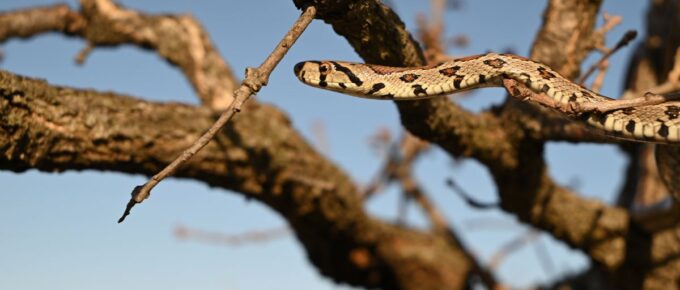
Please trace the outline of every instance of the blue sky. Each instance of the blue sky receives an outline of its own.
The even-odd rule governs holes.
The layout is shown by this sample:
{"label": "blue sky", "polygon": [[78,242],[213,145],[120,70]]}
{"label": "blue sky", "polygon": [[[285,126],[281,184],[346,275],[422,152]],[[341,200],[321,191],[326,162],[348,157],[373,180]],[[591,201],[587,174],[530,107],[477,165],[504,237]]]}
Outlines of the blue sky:
{"label": "blue sky", "polygon": [[[123,225],[115,224],[134,186],[145,181],[143,176],[94,171],[42,173],[33,170],[20,174],[0,171],[0,289],[267,289],[280,288],[311,289],[346,289],[319,275],[307,260],[305,252],[291,235],[266,243],[232,247],[177,240],[172,231],[178,225],[231,234],[282,227],[285,222],[268,208],[233,193],[188,180],[168,179],[156,188],[152,197],[134,210],[132,215]],[[292,66],[298,61],[312,59],[360,60],[350,46],[321,21],[315,21],[273,73],[269,85],[258,94],[259,101],[275,104],[287,112],[296,127],[313,142],[312,129],[314,123],[322,123],[330,145],[327,155],[361,184],[368,182],[382,162],[368,146],[368,139],[378,128],[387,127],[396,135],[401,130],[395,106],[389,102],[353,98],[304,86],[292,75]],[[54,84],[124,93],[156,101],[172,101],[196,104],[197,98],[180,72],[152,53],[129,46],[94,50],[83,66],[74,65],[74,57],[84,45],[83,40],[49,34],[27,40],[14,40],[0,46],[5,56],[0,68],[19,74],[45,79]],[[240,77],[246,66],[258,66],[299,15],[291,1],[177,1],[118,1],[129,7],[153,13],[191,13],[202,23],[229,65]],[[511,216],[495,211],[480,211],[469,208],[445,186],[444,180],[450,176],[480,200],[494,201],[497,195],[487,170],[474,161],[466,160],[454,167],[451,158],[436,148],[417,163],[416,172],[419,179],[475,254],[484,262],[502,245],[525,231]],[[464,9],[446,12],[446,36],[466,34],[471,42],[469,47],[449,52],[459,56],[511,49],[525,56],[540,24],[545,1],[465,1]],[[564,185],[579,180],[579,190],[585,195],[610,202],[618,189],[626,161],[614,146],[550,143],[546,150],[552,176]],[[578,270],[588,264],[584,256],[543,235],[538,241],[547,246],[556,268],[555,273],[545,272],[536,258],[533,246],[523,248],[507,259],[499,270],[500,277],[512,285],[520,286],[550,279],[554,274]],[[641,31],[646,1],[606,1],[603,11],[623,16],[623,23],[609,34],[608,44],[613,44],[628,28]],[[613,57],[602,94],[618,97],[630,49],[626,49]],[[429,1],[393,0],[394,7],[411,32],[415,32],[416,14],[430,12]],[[367,206],[372,213],[386,219],[395,219],[399,192],[392,187],[387,192],[373,199]],[[483,89],[462,100],[462,104],[473,111],[502,100],[504,93],[499,89]],[[56,3],[48,0],[5,0],[0,2],[0,11]],[[418,209],[412,206],[408,221],[416,227],[426,224]],[[486,228],[469,225],[482,220],[490,220],[505,227]],[[67,1],[71,7],[77,7],[77,1]]]}

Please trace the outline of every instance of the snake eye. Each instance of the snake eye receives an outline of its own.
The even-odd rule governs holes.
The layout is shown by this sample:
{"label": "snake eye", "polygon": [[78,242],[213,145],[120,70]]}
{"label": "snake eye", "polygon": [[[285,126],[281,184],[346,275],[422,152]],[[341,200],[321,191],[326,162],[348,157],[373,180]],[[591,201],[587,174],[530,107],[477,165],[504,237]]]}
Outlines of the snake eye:
{"label": "snake eye", "polygon": [[327,63],[323,63],[319,65],[319,72],[324,73],[328,72],[331,69],[330,64]]}

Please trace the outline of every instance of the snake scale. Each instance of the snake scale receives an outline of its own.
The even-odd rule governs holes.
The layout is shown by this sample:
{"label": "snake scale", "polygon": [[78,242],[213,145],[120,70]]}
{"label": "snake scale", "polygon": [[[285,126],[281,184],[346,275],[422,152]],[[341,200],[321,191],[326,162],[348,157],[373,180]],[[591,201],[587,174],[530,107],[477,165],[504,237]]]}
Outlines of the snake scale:
{"label": "snake scale", "polygon": [[[560,75],[544,64],[517,55],[489,53],[457,59],[426,67],[390,67],[358,63],[334,61],[307,61],[298,63],[294,69],[295,74],[303,83],[316,87],[365,98],[389,100],[408,100],[428,98],[484,87],[503,87],[503,79],[512,79],[521,83],[536,93],[543,93],[559,105],[572,105],[610,101],[611,98],[601,95],[574,83]],[[680,143],[680,102],[671,101],[660,104],[638,107],[632,107],[604,112],[589,112],[581,114],[581,118],[593,127],[601,129],[604,133],[619,138],[635,141],[659,143]]]}

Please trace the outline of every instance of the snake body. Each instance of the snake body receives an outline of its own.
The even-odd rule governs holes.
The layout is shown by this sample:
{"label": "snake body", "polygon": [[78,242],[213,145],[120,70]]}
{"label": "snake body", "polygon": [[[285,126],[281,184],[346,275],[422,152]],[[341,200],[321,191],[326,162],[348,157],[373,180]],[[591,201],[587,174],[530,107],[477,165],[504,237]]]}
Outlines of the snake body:
{"label": "snake body", "polygon": [[[544,64],[515,55],[490,53],[457,59],[426,67],[389,67],[358,63],[335,61],[309,61],[298,63],[294,69],[295,74],[303,83],[316,87],[365,98],[389,100],[408,100],[428,98],[484,87],[503,87],[503,79],[512,79],[521,83],[536,93],[542,93],[552,99],[556,104],[565,106],[610,101],[611,99],[574,83],[560,75]],[[671,101],[656,105],[619,109],[606,112],[583,112],[582,117],[589,125],[601,129],[607,134],[620,138],[637,141],[661,143],[680,143],[680,102]]]}

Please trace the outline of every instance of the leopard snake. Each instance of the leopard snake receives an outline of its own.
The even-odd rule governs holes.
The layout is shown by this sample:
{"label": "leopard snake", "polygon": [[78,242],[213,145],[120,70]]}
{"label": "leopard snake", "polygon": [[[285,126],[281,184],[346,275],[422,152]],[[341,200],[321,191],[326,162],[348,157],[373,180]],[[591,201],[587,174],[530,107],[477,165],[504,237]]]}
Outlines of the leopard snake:
{"label": "leopard snake", "polygon": [[[484,87],[503,87],[503,79],[512,79],[523,84],[536,93],[543,93],[559,105],[567,105],[604,102],[612,99],[594,92],[568,80],[544,64],[517,55],[489,53],[457,59],[426,67],[393,67],[337,61],[307,61],[298,63],[294,68],[295,75],[304,83],[316,87],[365,98],[389,100],[408,100],[428,98]],[[680,142],[680,101],[670,101],[661,104],[612,110],[605,112],[589,112],[581,114],[581,119],[608,135],[634,141],[671,144]]]}

